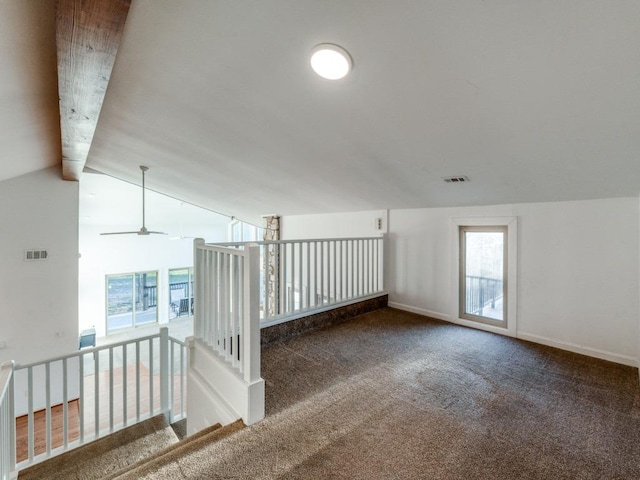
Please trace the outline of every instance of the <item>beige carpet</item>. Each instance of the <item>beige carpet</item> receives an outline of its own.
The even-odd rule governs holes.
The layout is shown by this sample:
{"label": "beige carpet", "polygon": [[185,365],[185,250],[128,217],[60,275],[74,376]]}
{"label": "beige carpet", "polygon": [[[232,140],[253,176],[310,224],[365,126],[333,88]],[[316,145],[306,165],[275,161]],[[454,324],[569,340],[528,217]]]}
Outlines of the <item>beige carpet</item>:
{"label": "beige carpet", "polygon": [[127,428],[108,436],[29,468],[20,472],[18,480],[86,480],[101,479],[107,474],[121,469],[142,459],[150,456],[157,451],[178,442],[177,437],[162,415],[160,415],[141,423]]}
{"label": "beige carpet", "polygon": [[267,386],[267,418],[259,424],[243,429],[214,442],[200,442],[156,469],[141,473],[135,478],[166,479],[579,479],[640,479],[640,402],[637,370],[505,337],[456,326],[391,309],[384,309],[342,324],[271,345],[263,350],[263,373]]}

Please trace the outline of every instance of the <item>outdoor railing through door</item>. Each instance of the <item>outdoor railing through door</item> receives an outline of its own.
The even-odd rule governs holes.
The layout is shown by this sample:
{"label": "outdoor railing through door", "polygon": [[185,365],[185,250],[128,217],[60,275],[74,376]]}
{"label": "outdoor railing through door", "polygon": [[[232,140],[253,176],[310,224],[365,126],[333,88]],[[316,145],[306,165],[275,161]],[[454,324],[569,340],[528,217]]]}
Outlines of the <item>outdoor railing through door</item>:
{"label": "outdoor railing through door", "polygon": [[495,309],[497,301],[503,297],[503,280],[477,276],[466,276],[466,313],[483,316],[485,308]]}

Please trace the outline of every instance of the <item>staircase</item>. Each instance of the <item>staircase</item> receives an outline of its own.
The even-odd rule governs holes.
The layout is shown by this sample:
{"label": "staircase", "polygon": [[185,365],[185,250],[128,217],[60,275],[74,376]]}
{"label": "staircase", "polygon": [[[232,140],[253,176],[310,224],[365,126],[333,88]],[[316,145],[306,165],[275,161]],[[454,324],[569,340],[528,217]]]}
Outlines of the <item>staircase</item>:
{"label": "staircase", "polygon": [[171,470],[180,457],[242,428],[244,425],[241,420],[224,427],[217,424],[181,440],[161,414],[148,420],[105,437],[23,470],[19,473],[18,480],[37,480],[45,478],[49,480],[89,480],[157,478],[171,478],[164,473],[167,469]]}

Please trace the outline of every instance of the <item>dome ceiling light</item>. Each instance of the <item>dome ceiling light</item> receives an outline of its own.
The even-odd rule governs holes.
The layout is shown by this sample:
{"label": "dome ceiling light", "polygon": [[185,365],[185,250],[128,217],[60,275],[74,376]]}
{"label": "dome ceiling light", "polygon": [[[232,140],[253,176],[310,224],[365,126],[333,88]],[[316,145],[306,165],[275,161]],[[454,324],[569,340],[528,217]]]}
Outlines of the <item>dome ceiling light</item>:
{"label": "dome ceiling light", "polygon": [[312,69],[320,76],[326,79],[333,80],[337,80],[343,78],[351,71],[353,64],[351,57],[347,51],[338,45],[328,44],[320,44],[314,47],[311,52],[311,59],[310,61]]}

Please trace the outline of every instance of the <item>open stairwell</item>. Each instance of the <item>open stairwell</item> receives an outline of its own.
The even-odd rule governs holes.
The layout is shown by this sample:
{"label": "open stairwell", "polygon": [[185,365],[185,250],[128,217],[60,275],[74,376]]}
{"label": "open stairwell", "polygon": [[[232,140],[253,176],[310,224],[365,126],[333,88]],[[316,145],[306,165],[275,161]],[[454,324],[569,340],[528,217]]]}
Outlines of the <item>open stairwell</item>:
{"label": "open stairwell", "polygon": [[120,480],[146,478],[174,478],[164,471],[171,471],[179,458],[244,427],[242,420],[223,427],[219,423],[181,440],[161,414],[146,421],[85,445],[39,464],[34,465],[20,472],[17,480],[110,480],[115,479]]}

